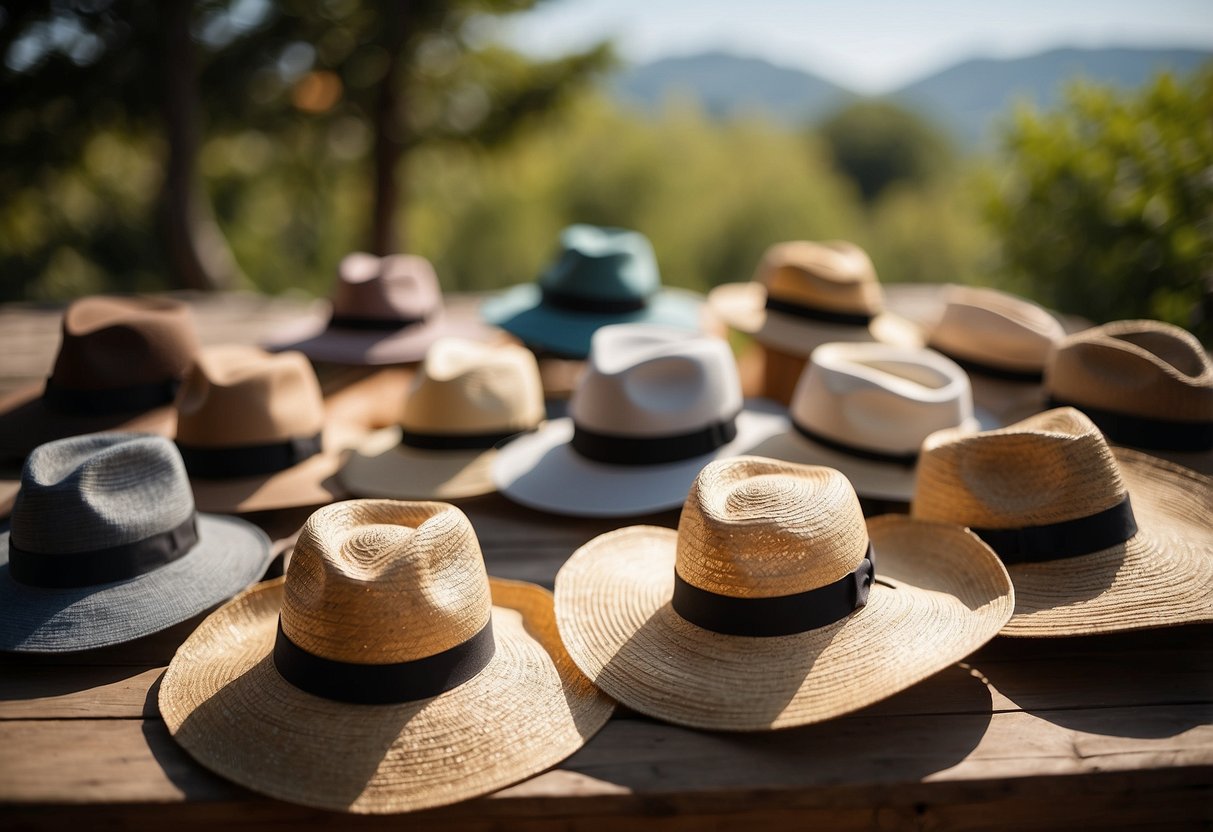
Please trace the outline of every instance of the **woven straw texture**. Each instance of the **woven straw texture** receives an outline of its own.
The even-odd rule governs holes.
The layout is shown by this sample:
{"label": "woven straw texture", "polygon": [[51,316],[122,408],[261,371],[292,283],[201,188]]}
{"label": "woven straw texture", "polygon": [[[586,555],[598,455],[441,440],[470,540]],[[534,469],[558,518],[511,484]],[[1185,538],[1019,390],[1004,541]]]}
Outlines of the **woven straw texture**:
{"label": "woven straw texture", "polygon": [[[175,739],[205,767],[261,793],[309,806],[362,813],[402,812],[447,804],[492,792],[550,767],[579,749],[608,719],[614,706],[576,670],[558,639],[550,594],[533,585],[486,579],[471,526],[458,510],[446,505],[357,501],[326,507],[311,518],[301,538],[303,559],[293,560],[286,578],[253,588],[210,616],[180,648],[161,683],[159,707]],[[448,646],[457,635],[479,627],[488,611],[490,587],[496,654],[472,680],[434,698],[395,705],[348,705],[304,693],[279,677],[271,657],[280,609],[284,627],[304,646],[347,661],[399,661]]]}
{"label": "woven straw texture", "polygon": [[[966,530],[892,515],[865,524],[853,491],[838,471],[750,457],[707,465],[688,498],[678,531],[646,526],[624,528],[600,536],[576,551],[555,579],[559,631],[575,662],[599,687],[632,709],[670,722],[714,730],[767,730],[817,722],[851,712],[887,697],[957,661],[994,636],[1011,614],[1014,600],[1008,575],[991,551]],[[721,635],[683,620],[671,607],[675,566],[689,583],[733,597],[763,597],[801,592],[836,580],[859,565],[869,538],[876,552],[877,574],[867,605],[836,623],[795,635],[762,638]]]}
{"label": "woven straw texture", "polygon": [[1123,544],[1082,556],[1008,567],[1016,589],[1016,612],[1003,635],[1040,637],[1081,635],[1158,627],[1213,620],[1213,525],[1208,521],[1213,500],[1213,480],[1178,466],[1130,450],[1110,449],[1095,426],[1078,410],[1060,407],[1003,429],[964,437],[948,430],[931,436],[925,444],[911,515],[917,518],[980,528],[1013,528],[1054,523],[1089,516],[1117,504],[1129,493],[1139,532]]}

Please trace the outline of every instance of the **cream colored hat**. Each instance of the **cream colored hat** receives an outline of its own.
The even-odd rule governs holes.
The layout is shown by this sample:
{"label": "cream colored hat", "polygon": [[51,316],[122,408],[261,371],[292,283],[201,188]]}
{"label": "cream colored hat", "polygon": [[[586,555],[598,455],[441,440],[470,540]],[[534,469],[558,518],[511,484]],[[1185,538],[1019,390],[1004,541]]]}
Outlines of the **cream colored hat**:
{"label": "cream colored hat", "polygon": [[528,349],[515,345],[492,347],[469,341],[451,338],[439,340],[431,347],[414,380],[403,410],[400,425],[373,433],[342,468],[339,479],[352,494],[403,499],[458,499],[494,492],[490,466],[497,453],[494,447],[513,435],[538,427],[545,415],[543,391],[536,359]]}
{"label": "cream colored hat", "polygon": [[908,502],[913,495],[915,470],[922,440],[935,431],[952,427],[974,432],[979,426],[974,416],[968,376],[955,363],[930,349],[897,347],[878,343],[833,343],[815,349],[793,395],[790,411],[792,429],[755,446],[753,454],[835,468],[846,474],[861,497]]}
{"label": "cream colored hat", "polygon": [[709,460],[741,453],[786,428],[787,422],[778,406],[744,405],[737,368],[726,341],[677,329],[639,324],[605,326],[595,332],[587,368],[569,404],[570,418],[557,419],[502,446],[492,467],[497,489],[511,500],[543,511],[576,516],[633,516],[680,507],[696,474]]}
{"label": "cream colored hat", "polygon": [[1071,335],[1060,344],[1047,365],[1044,383],[1051,405],[1071,405],[1086,413],[1112,443],[1134,447],[1186,466],[1204,474],[1213,474],[1213,363],[1194,336],[1179,327],[1156,321],[1118,321]]}
{"label": "cream colored hat", "polygon": [[993,637],[1010,616],[1015,602],[1007,572],[988,548],[963,528],[890,515],[864,522],[856,494],[837,470],[751,457],[709,463],[698,476],[685,503],[678,530],[636,525],[599,536],[575,552],[556,577],[556,615],[561,637],[574,661],[603,690],[639,712],[678,724],[714,730],[768,730],[817,722],[855,711],[904,689],[959,660]]}
{"label": "cream colored hat", "polygon": [[187,467],[199,510],[231,513],[323,504],[346,496],[335,477],[341,461],[340,450],[353,441],[350,432],[326,424],[323,398],[315,373],[305,356],[297,352],[271,354],[252,346],[230,345],[203,349],[185,381],[176,401],[178,416],[176,441]]}
{"label": "cream colored hat", "polygon": [[795,356],[807,356],[820,344],[838,341],[878,341],[908,347],[922,346],[920,329],[907,320],[884,310],[883,293],[871,260],[861,248],[846,241],[811,242],[794,240],[769,247],[750,282],[719,285],[709,293],[710,308],[732,328],[754,336],[760,343]]}
{"label": "cream colored hat", "polygon": [[1132,450],[1111,450],[1094,424],[1078,410],[1060,407],[1005,428],[973,435],[941,430],[924,443],[911,513],[915,518],[967,526],[991,546],[1007,565],[1016,589],[1016,613],[1002,634],[1013,636],[1070,636],[1159,627],[1213,620],[1213,480]]}
{"label": "cream colored hat", "polygon": [[303,527],[285,578],[245,592],[207,618],[179,649],[161,683],[158,706],[174,739],[202,765],[259,793],[313,807],[361,813],[401,812],[448,804],[497,790],[550,767],[579,749],[609,718],[614,704],[591,686],[570,661],[556,633],[551,595],[536,586],[488,579],[475,532],[465,515],[448,504],[363,500],[333,504],[316,511]]}

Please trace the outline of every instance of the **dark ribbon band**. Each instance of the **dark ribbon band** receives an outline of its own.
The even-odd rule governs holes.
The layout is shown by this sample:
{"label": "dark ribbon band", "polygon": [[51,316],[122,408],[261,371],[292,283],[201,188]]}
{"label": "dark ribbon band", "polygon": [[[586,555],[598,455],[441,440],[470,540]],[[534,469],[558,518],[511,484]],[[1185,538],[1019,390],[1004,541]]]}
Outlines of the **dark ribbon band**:
{"label": "dark ribbon band", "polygon": [[1213,450],[1213,421],[1199,422],[1170,420],[1137,416],[1048,397],[1048,407],[1070,406],[1083,411],[1111,441],[1119,444],[1154,450],[1197,452]]}
{"label": "dark ribbon band", "polygon": [[495,433],[469,434],[431,434],[406,430],[402,432],[401,445],[423,450],[447,451],[487,449],[495,447],[521,431],[514,431]]}
{"label": "dark ribbon band", "polygon": [[545,287],[541,287],[543,304],[567,311],[595,314],[621,314],[640,311],[648,306],[648,298],[607,299],[578,296]]}
{"label": "dark ribbon band", "polygon": [[26,585],[48,588],[66,588],[90,586],[131,579],[173,562],[191,550],[197,544],[196,515],[192,512],[187,520],[174,528],[138,541],[102,549],[82,552],[49,554],[27,551],[16,545],[9,535],[9,573],[14,580]]}
{"label": "dark ribbon band", "polygon": [[959,357],[932,344],[931,348],[944,355],[955,363],[968,373],[1007,381],[1040,384],[1043,377],[1042,371],[1024,371],[1009,369],[970,359]]}
{"label": "dark ribbon band", "polygon": [[189,475],[193,477],[205,479],[229,479],[273,473],[292,467],[321,452],[322,448],[321,433],[310,437],[300,437],[280,442],[255,445],[224,447],[203,447],[177,444]]}
{"label": "dark ribbon band", "polygon": [[1005,564],[1035,563],[1076,557],[1112,547],[1129,540],[1138,531],[1129,497],[1126,493],[1124,500],[1108,509],[1089,516],[1057,523],[1008,529],[970,529],[998,554]]}
{"label": "dark ribbon band", "polygon": [[817,444],[838,452],[861,459],[907,467],[912,467],[916,465],[920,454],[916,451],[901,454],[886,452],[849,444],[825,436],[804,426],[793,418],[792,423],[795,429],[807,439]]}
{"label": "dark ribbon band", "polygon": [[875,577],[874,552],[870,543],[865,558],[855,570],[831,584],[801,593],[767,598],[740,598],[716,594],[688,584],[676,571],[672,607],[683,619],[702,628],[726,635],[769,637],[794,634],[822,627],[837,622],[867,603],[871,584]]}
{"label": "dark ribbon band", "polygon": [[453,689],[477,675],[489,663],[495,652],[491,618],[475,636],[443,652],[417,660],[390,664],[356,664],[323,658],[307,651],[295,643],[284,633],[280,619],[273,654],[273,661],[278,672],[287,682],[308,693],[336,701],[358,704],[392,704],[426,699]]}
{"label": "dark ribbon band", "polygon": [[152,383],[112,389],[89,390],[61,387],[52,378],[48,378],[42,397],[47,406],[57,411],[77,415],[93,415],[150,410],[172,402],[180,385],[178,380],[170,379]]}
{"label": "dark ribbon band", "polygon": [[846,313],[822,309],[784,300],[773,298],[769,294],[764,307],[768,310],[819,322],[851,326],[868,326],[873,321],[873,316],[861,313]]}
{"label": "dark ribbon band", "polygon": [[595,432],[575,424],[571,447],[582,456],[598,462],[621,465],[654,465],[684,460],[712,452],[736,438],[736,416],[687,433],[652,437],[635,437]]}
{"label": "dark ribbon band", "polygon": [[425,317],[392,319],[351,316],[331,316],[327,328],[366,331],[395,331],[424,322]]}

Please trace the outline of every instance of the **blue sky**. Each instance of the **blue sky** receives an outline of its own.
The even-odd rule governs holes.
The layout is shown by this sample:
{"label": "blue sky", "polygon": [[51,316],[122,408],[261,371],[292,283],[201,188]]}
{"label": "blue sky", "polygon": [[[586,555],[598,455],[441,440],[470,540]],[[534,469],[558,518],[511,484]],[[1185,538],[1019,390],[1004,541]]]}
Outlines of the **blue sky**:
{"label": "blue sky", "polygon": [[709,50],[725,50],[811,71],[862,92],[885,92],[970,56],[1016,57],[1058,46],[1190,46],[1213,50],[1213,0],[1017,0],[994,3],[975,0],[869,0],[862,2],[809,0],[547,0],[532,10],[506,19],[492,35],[534,55],[553,56],[611,36],[625,59],[639,61]]}

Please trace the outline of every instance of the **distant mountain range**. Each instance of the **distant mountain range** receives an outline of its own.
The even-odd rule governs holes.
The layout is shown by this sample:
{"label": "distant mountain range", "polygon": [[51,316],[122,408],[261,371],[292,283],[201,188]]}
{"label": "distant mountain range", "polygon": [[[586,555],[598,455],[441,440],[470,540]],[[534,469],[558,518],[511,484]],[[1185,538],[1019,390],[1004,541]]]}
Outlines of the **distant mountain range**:
{"label": "distant mountain range", "polygon": [[[1213,51],[1186,49],[1084,49],[1064,48],[1016,59],[975,59],[961,62],[884,96],[933,119],[965,146],[977,146],[989,135],[994,122],[1018,99],[1048,107],[1060,98],[1066,82],[1077,77],[1128,88],[1142,85],[1163,68],[1188,74],[1213,58]],[[850,101],[863,97],[843,87],[805,71],[775,65],[760,59],[715,52],[670,58],[628,68],[613,78],[612,92],[622,101],[644,108],[654,108],[671,98],[686,97],[694,100],[715,117],[761,111],[786,122],[799,123],[817,121]]]}

